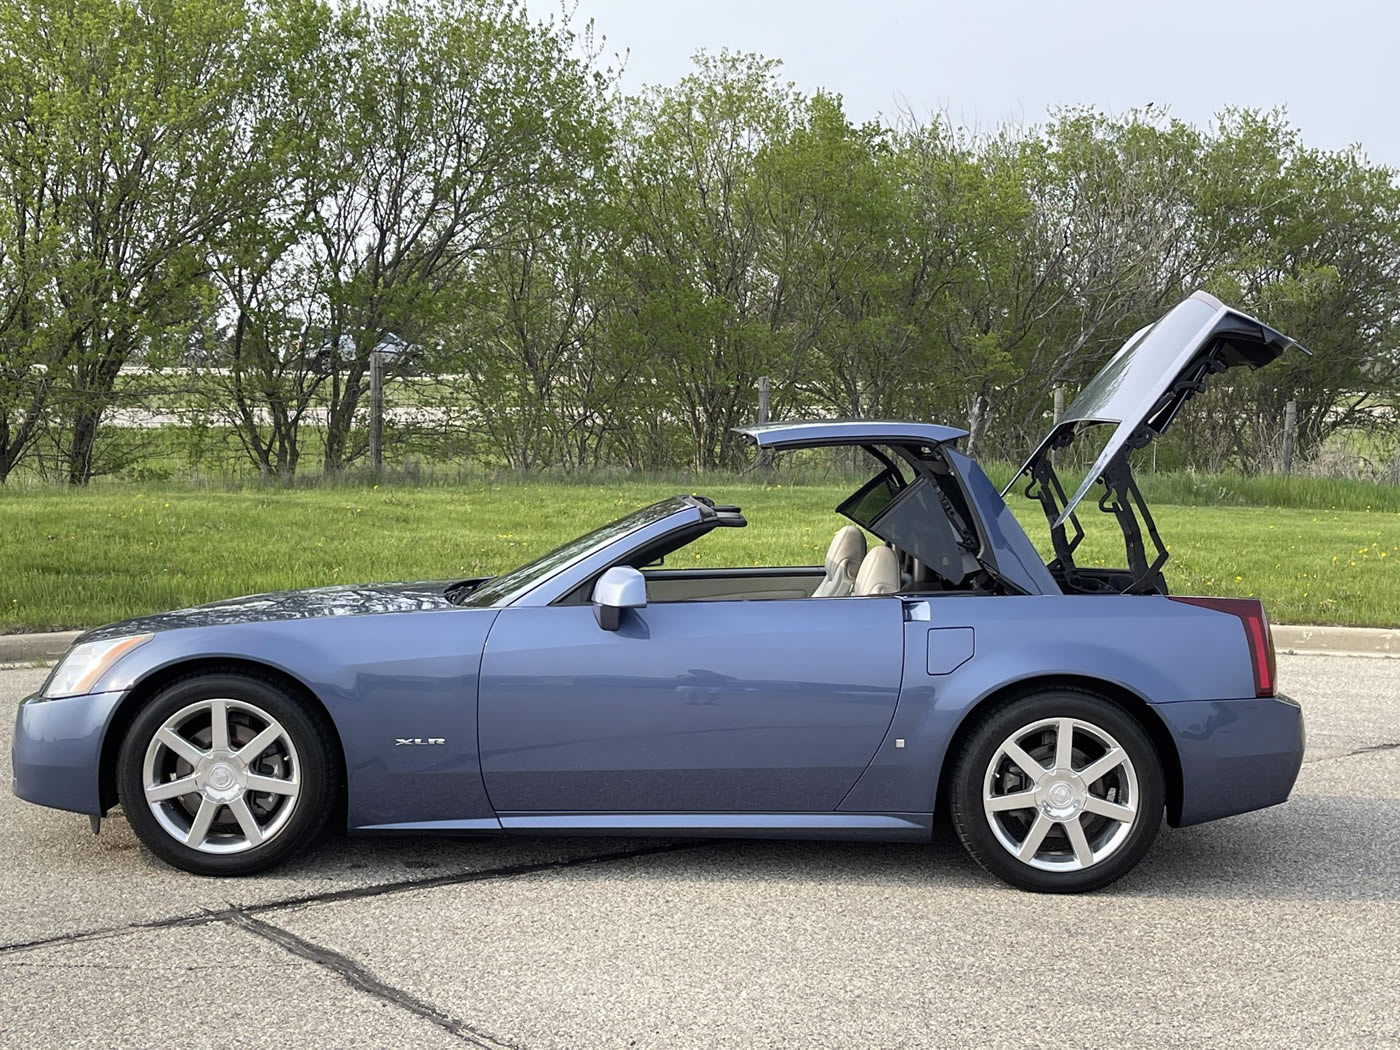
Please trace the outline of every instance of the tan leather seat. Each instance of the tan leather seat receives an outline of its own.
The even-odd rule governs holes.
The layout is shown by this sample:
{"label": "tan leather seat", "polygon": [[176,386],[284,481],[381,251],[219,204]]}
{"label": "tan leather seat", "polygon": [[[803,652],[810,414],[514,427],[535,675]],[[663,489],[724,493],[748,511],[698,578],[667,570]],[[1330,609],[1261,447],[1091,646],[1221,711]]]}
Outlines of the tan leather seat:
{"label": "tan leather seat", "polygon": [[858,573],[852,593],[859,596],[882,595],[896,594],[900,589],[901,581],[898,559],[894,551],[886,546],[879,546],[869,551],[863,560]]}
{"label": "tan leather seat", "polygon": [[851,594],[859,570],[866,553],[866,539],[861,529],[853,524],[838,529],[830,544],[825,559],[825,576],[814,591],[812,597],[837,597]]}

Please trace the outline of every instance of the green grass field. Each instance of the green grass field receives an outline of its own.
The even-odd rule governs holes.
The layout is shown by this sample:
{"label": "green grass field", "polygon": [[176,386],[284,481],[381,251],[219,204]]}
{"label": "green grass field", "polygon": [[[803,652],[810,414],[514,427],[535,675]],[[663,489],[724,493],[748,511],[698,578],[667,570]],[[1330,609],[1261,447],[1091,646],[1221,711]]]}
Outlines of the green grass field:
{"label": "green grass field", "polygon": [[[498,572],[644,503],[686,487],[743,507],[751,525],[745,530],[718,530],[671,561],[691,565],[816,564],[839,520],[832,510],[853,484],[771,484],[717,477],[699,486],[676,482],[482,481],[417,487],[244,488],[222,491],[167,485],[108,484],[80,490],[35,487],[0,490],[0,632],[89,626],[132,615],[263,590],[379,580],[459,577]],[[1158,475],[1145,485],[1172,556],[1166,575],[1177,593],[1254,595],[1265,599],[1275,622],[1400,625],[1400,491],[1346,482]],[[1121,541],[1113,524],[1089,507],[1082,516],[1090,533],[1081,559],[1086,563],[1121,564]],[[1047,537],[1037,507],[1013,497],[1012,507],[1042,547]]]}

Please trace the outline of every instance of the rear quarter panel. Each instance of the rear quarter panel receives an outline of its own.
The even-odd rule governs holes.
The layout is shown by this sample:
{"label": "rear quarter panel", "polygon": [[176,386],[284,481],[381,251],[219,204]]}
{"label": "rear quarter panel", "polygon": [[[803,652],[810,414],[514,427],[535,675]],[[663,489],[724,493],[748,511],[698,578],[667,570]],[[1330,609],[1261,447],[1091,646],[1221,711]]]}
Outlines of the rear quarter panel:
{"label": "rear quarter panel", "polygon": [[[928,619],[905,622],[905,662],[900,700],[890,730],[870,768],[841,803],[841,810],[892,812],[927,811],[934,803],[939,775],[954,736],[972,711],[1004,690],[1056,678],[1077,678],[1107,682],[1153,705],[1252,697],[1255,689],[1243,627],[1237,618],[1155,596],[946,596],[927,599]],[[962,660],[965,632],[949,628],[972,628],[971,655]]]}

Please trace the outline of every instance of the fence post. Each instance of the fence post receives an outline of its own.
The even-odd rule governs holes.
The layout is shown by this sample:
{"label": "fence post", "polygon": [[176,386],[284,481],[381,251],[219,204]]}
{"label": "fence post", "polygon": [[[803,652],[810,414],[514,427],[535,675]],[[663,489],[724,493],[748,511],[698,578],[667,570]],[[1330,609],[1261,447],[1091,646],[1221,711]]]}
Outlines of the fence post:
{"label": "fence post", "polygon": [[369,431],[369,454],[372,468],[377,474],[382,470],[383,460],[382,440],[383,432],[383,364],[381,351],[376,348],[370,352],[370,408]]}
{"label": "fence post", "polygon": [[[770,408],[770,393],[771,381],[769,376],[762,376],[757,379],[758,397],[757,423],[761,425],[769,422]],[[769,450],[760,450],[758,463],[760,470],[768,470],[771,466],[771,454]]]}
{"label": "fence post", "polygon": [[[1065,394],[1063,385],[1058,383],[1053,388],[1053,426],[1057,426],[1064,414],[1065,406]],[[1059,450],[1051,450],[1051,464],[1058,467],[1060,456]]]}
{"label": "fence post", "polygon": [[1296,441],[1297,419],[1297,402],[1290,399],[1285,405],[1284,428],[1282,448],[1282,473],[1286,475],[1290,474]]}

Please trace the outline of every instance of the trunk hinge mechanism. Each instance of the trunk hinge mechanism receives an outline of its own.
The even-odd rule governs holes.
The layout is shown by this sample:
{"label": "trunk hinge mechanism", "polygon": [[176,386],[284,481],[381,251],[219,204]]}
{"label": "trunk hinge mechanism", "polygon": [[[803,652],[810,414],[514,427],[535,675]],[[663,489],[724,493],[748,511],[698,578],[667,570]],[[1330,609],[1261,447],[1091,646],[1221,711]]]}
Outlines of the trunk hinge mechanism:
{"label": "trunk hinge mechanism", "polygon": [[[1106,467],[1099,480],[1106,488],[1098,502],[1099,510],[1113,515],[1123,533],[1131,582],[1119,593],[1140,594],[1167,593],[1161,570],[1169,557],[1152,516],[1133,476],[1128,460],[1131,452],[1150,443],[1156,435],[1148,426],[1138,430]],[[1056,559],[1048,565],[1074,591],[1084,587],[1073,555],[1084,536],[1084,531],[1074,512],[1066,518],[1070,529],[1064,524],[1054,525],[1067,499],[1048,450],[1030,467],[1031,480],[1024,495],[1039,502],[1051,527],[1051,540]],[[1155,550],[1150,562],[1143,535],[1144,528]],[[1056,445],[1068,444],[1070,435],[1066,434]]]}
{"label": "trunk hinge mechanism", "polygon": [[[1159,534],[1154,520],[1138,487],[1128,462],[1130,451],[1137,446],[1142,430],[1110,461],[1101,478],[1106,489],[1098,502],[1100,511],[1113,514],[1124,536],[1128,566],[1134,580],[1121,592],[1132,594],[1166,594],[1166,585],[1161,571],[1169,556]],[[1149,564],[1142,533],[1144,525],[1156,551]],[[1150,443],[1152,436],[1148,433],[1141,444]]]}
{"label": "trunk hinge mechanism", "polygon": [[[1055,558],[1048,567],[1054,572],[1058,570],[1069,585],[1074,586],[1077,573],[1073,555],[1084,536],[1084,531],[1073,511],[1069,516],[1068,521],[1073,530],[1073,536],[1069,535],[1064,524],[1054,525],[1067,498],[1049,452],[1035,461],[1030,472],[1032,478],[1025,491],[1026,496],[1039,502],[1051,527],[1051,540]],[[1068,443],[1071,435],[1065,434],[1065,440],[1055,442],[1055,448]]]}

